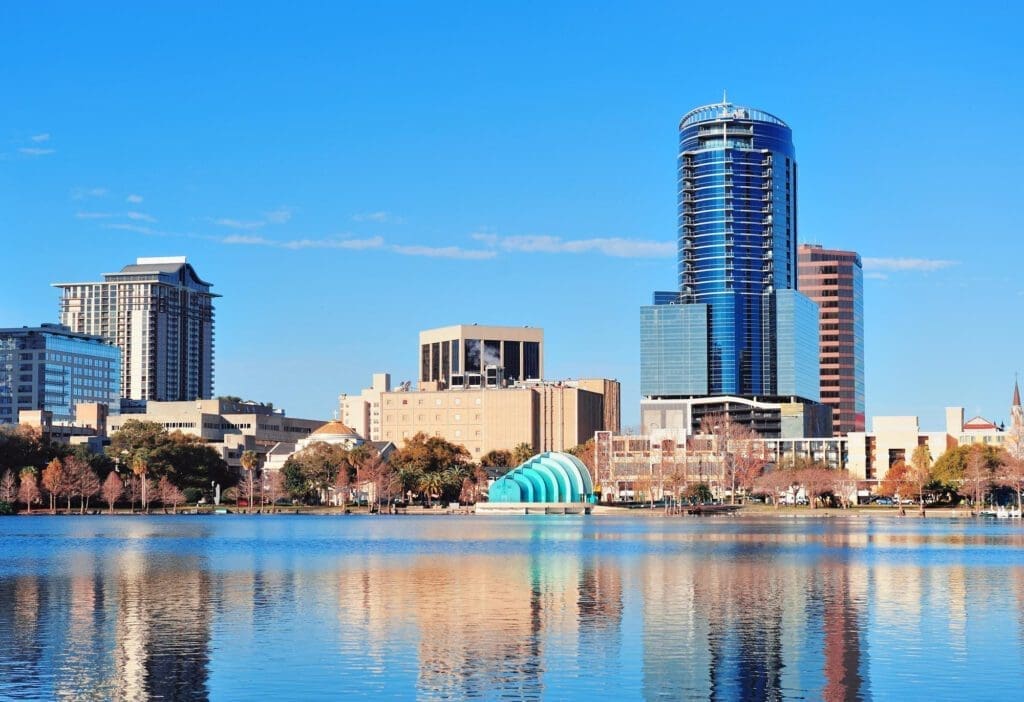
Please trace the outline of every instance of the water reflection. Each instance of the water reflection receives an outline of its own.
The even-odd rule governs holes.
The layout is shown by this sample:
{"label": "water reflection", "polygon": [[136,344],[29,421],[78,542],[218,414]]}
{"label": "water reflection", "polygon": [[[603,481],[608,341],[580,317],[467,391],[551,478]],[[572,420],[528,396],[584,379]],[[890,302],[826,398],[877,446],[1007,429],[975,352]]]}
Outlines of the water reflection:
{"label": "water reflection", "polygon": [[[0,698],[170,700],[355,697],[359,698],[486,699],[600,698],[761,700],[792,699],[854,700],[894,696],[941,678],[952,689],[969,684],[975,696],[985,697],[1024,683],[1024,564],[1020,527],[959,522],[775,521],[634,519],[301,519],[39,519],[0,520],[0,577]],[[978,660],[984,660],[987,675],[978,676]]]}

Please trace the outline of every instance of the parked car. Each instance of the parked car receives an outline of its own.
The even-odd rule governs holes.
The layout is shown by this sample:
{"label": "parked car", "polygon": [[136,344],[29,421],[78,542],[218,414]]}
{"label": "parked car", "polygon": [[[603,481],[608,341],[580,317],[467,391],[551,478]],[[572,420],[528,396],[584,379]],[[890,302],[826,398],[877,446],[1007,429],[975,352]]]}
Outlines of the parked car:
{"label": "parked car", "polygon": [[895,504],[893,499],[886,497],[879,497],[874,500],[874,504],[878,505],[887,506],[891,506]]}

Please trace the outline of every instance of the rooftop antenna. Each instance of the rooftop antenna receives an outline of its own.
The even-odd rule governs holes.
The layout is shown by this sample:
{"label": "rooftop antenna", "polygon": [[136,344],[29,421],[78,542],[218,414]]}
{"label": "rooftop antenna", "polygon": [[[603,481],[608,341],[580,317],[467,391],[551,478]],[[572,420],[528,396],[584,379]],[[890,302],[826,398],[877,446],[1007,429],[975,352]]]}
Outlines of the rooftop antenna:
{"label": "rooftop antenna", "polygon": [[727,89],[723,89],[723,93],[722,104],[728,104],[727,93]]}

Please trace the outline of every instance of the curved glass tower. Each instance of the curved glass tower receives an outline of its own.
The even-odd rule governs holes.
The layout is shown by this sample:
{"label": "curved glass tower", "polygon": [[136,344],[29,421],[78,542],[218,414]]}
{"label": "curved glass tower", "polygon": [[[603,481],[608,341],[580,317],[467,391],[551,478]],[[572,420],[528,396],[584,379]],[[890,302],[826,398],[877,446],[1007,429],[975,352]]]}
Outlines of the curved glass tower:
{"label": "curved glass tower", "polygon": [[642,309],[641,392],[648,397],[720,396],[767,397],[795,396],[818,400],[817,306],[797,291],[797,169],[791,131],[784,121],[766,112],[725,102],[693,109],[679,123],[678,187],[678,293],[656,293],[654,305]]}
{"label": "curved glass tower", "polygon": [[708,374],[711,394],[775,395],[770,306],[765,304],[776,290],[796,288],[796,165],[791,129],[781,120],[765,112],[723,103],[698,108],[685,115],[680,123],[679,184],[679,238],[678,265],[681,302],[708,303],[710,310]]}

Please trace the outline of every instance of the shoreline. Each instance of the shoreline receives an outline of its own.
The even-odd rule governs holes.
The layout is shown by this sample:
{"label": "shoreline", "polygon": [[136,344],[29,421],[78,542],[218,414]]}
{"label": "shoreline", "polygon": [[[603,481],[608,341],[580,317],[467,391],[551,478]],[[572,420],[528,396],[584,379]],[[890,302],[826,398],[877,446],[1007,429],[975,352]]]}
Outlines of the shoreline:
{"label": "shoreline", "polygon": [[[661,518],[666,519],[851,519],[874,518],[897,519],[992,519],[969,509],[944,507],[927,509],[923,517],[917,509],[905,509],[903,514],[895,507],[818,508],[786,506],[778,508],[762,505],[743,505],[728,513],[713,513],[697,515],[683,513],[667,514],[664,508],[628,507],[603,504],[596,504],[590,516],[596,517],[623,516],[641,519]],[[186,507],[174,512],[158,509],[147,512],[123,510],[88,510],[82,515],[76,509],[59,511],[39,510],[28,513],[22,510],[8,517],[121,517],[178,516],[183,517],[206,516],[346,516],[350,517],[387,516],[479,516],[484,517],[497,515],[477,515],[472,507],[446,508],[407,507],[394,514],[371,512],[365,508],[315,507],[279,507],[268,510],[251,510],[220,506],[229,511],[217,513],[213,508]]]}

